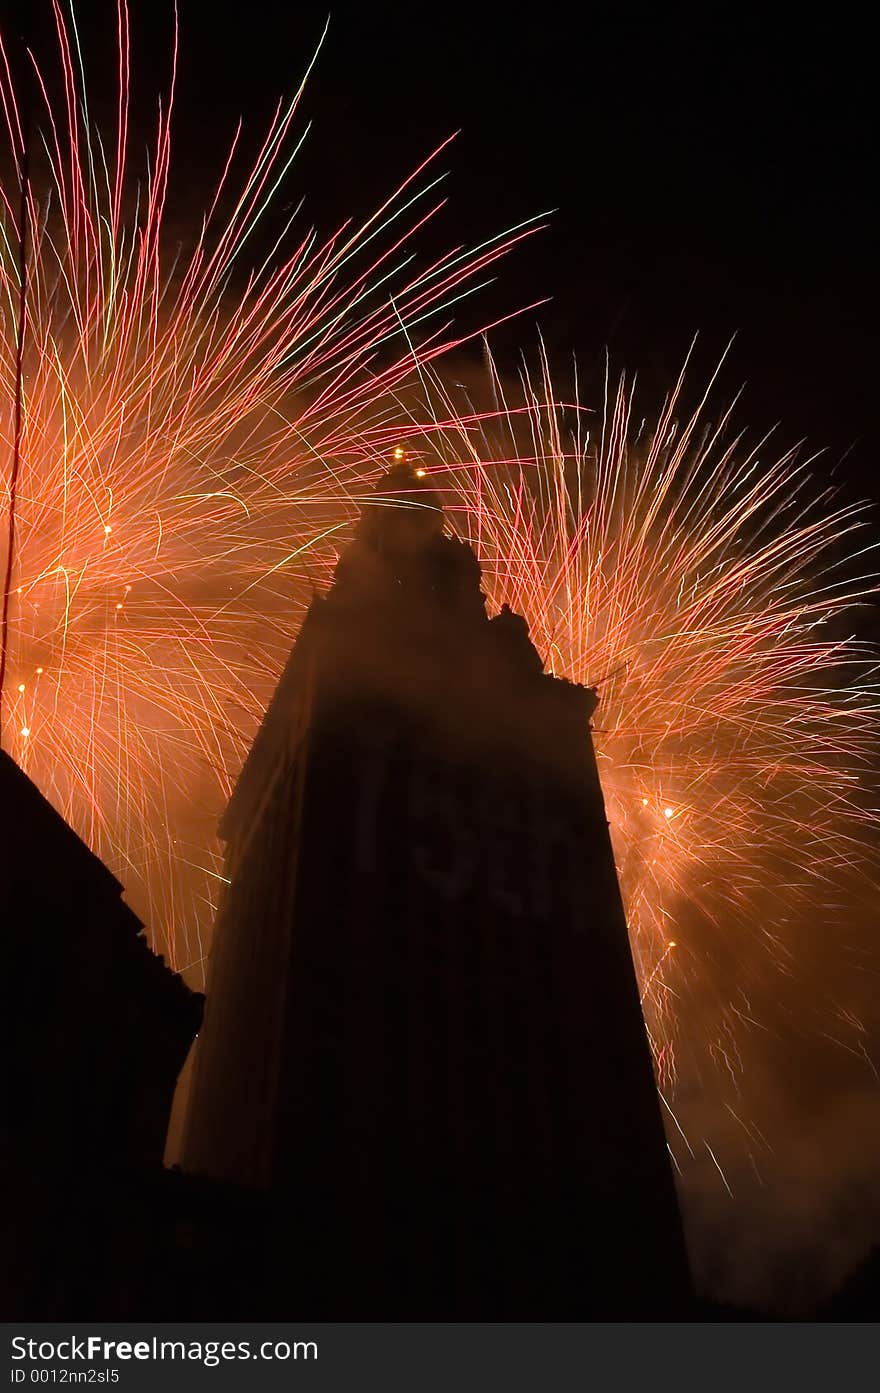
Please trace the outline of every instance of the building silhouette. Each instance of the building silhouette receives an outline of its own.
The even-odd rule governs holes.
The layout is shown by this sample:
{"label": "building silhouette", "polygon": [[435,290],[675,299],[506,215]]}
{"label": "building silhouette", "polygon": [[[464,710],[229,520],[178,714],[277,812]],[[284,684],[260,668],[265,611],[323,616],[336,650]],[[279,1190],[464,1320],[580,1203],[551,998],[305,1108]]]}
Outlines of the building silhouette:
{"label": "building silhouette", "polygon": [[1,1015],[4,1034],[4,1104],[0,1126],[0,1176],[4,1197],[0,1252],[0,1309],[6,1319],[69,1319],[84,1314],[138,1313],[125,1307],[124,1289],[142,1254],[144,1195],[160,1175],[168,1118],[177,1079],[200,1022],[202,1000],[149,949],[139,920],[121,898],[122,887],[44,798],[15,762],[0,750],[0,918],[3,962]]}
{"label": "building silhouette", "polygon": [[315,597],[222,820],[229,885],[218,917],[186,1131],[184,1166],[189,1173],[264,1192],[270,1217],[264,1263],[265,1313],[332,1319],[522,1319],[675,1318],[688,1298],[688,1276],[679,1215],[589,729],[595,693],[545,674],[523,620],[508,610],[487,618],[476,558],[466,545],[446,535],[440,501],[419,473],[402,464],[392,469],[363,515],[326,596]]}

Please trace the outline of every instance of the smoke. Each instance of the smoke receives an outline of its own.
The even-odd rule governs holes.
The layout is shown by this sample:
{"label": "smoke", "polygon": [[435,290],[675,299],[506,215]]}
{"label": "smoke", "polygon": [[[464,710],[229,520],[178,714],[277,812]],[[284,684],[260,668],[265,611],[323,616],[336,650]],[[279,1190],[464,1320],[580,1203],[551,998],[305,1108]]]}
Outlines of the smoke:
{"label": "smoke", "polygon": [[[873,1080],[839,1090],[813,1109],[797,1111],[784,1088],[776,1094],[772,1152],[760,1158],[739,1149],[723,1159],[729,1191],[719,1184],[718,1171],[707,1153],[688,1168],[681,1190],[691,1260],[699,1290],[716,1300],[771,1313],[781,1319],[809,1316],[828,1298],[872,1247],[880,1241],[880,1188],[877,1176],[877,1154],[880,1143],[880,1091]],[[730,1119],[706,1097],[702,1103],[706,1131],[724,1137]]]}

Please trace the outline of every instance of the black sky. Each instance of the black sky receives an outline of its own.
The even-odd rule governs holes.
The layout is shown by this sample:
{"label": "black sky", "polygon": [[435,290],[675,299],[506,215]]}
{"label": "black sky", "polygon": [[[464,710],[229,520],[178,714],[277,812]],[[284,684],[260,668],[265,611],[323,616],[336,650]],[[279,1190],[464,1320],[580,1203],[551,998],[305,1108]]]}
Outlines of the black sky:
{"label": "black sky", "polygon": [[[498,4],[426,6],[358,5],[337,7],[304,107],[315,123],[294,185],[319,223],[366,211],[439,140],[457,128],[462,134],[446,157],[450,208],[426,239],[427,248],[487,235],[532,214],[556,208],[549,230],[500,269],[500,284],[485,306],[502,312],[549,295],[551,303],[495,336],[503,354],[532,347],[537,322],[560,361],[575,352],[587,371],[609,346],[614,363],[638,371],[651,392],[665,388],[694,331],[701,332],[707,364],[734,332],[739,336],[728,382],[749,382],[744,415],[760,429],[779,420],[787,443],[804,434],[814,447],[827,447],[829,468],[852,447],[845,474],[873,493],[877,435],[872,394],[876,350],[875,221],[870,190],[872,110],[868,29],[799,13],[795,27],[769,24],[722,6],[698,20],[550,3],[524,10]],[[323,6],[254,3],[217,9],[182,0],[178,154],[198,174],[225,142],[236,118],[266,115],[277,95],[294,87],[328,14]],[[154,1],[137,20],[156,65],[164,64],[168,45],[167,7]]]}
{"label": "black sky", "polygon": [[[551,3],[526,9],[493,3],[415,7],[395,4],[217,4],[180,0],[180,75],[175,103],[173,213],[202,208],[239,115],[255,136],[280,96],[295,90],[328,18],[329,32],[303,103],[314,124],[290,183],[290,201],[306,195],[305,214],[326,230],[345,216],[365,216],[444,136],[462,131],[442,160],[450,205],[420,241],[426,255],[456,242],[478,240],[545,209],[555,209],[547,231],[498,269],[498,285],[474,310],[469,325],[548,296],[551,302],[496,334],[493,345],[512,362],[521,348],[531,352],[538,324],[559,363],[575,353],[587,373],[609,348],[615,365],[639,372],[650,398],[664,390],[698,329],[706,366],[737,333],[728,384],[749,383],[743,416],[759,430],[780,421],[786,443],[802,436],[828,452],[823,467],[840,474],[875,497],[874,463],[880,438],[872,405],[877,313],[876,224],[872,194],[873,89],[868,26],[800,13],[794,26],[718,6],[700,18]],[[132,4],[135,98],[145,146],[157,89],[166,86],[174,18],[170,0]],[[111,75],[117,32],[110,0],[87,0],[76,7],[86,52]]]}
{"label": "black sky", "polygon": [[[638,371],[650,397],[665,390],[694,333],[700,331],[706,366],[737,333],[728,384],[748,383],[744,417],[759,430],[779,421],[786,444],[805,436],[856,487],[875,496],[876,423],[872,392],[876,353],[875,216],[871,191],[872,99],[868,24],[799,13],[796,25],[716,6],[700,18],[551,3],[525,9],[506,5],[286,4],[260,0],[234,6],[179,0],[180,48],[171,211],[181,219],[209,193],[239,115],[254,136],[280,96],[294,91],[329,16],[329,32],[302,107],[315,123],[290,182],[290,201],[306,196],[305,214],[326,230],[342,217],[366,215],[445,135],[462,132],[443,159],[450,205],[420,241],[426,254],[492,234],[531,215],[555,208],[548,230],[499,269],[499,284],[478,306],[487,319],[549,296],[551,302],[501,331],[493,342],[504,358],[533,348],[537,323],[560,363],[575,353],[586,372],[601,362],[607,345],[616,366]],[[134,95],[145,141],[157,90],[167,83],[173,24],[171,0],[132,5]],[[110,0],[84,0],[76,9],[95,88],[96,64],[114,68],[115,25]]]}

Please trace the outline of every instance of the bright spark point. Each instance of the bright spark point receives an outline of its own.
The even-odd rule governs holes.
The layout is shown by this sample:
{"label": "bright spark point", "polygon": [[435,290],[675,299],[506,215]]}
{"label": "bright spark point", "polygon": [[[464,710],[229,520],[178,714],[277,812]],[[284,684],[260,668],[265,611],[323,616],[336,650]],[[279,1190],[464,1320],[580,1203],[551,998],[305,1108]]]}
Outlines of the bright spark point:
{"label": "bright spark point", "polygon": [[23,738],[28,738],[30,734],[30,728],[26,726],[23,726],[20,733]]}
{"label": "bright spark point", "polygon": [[24,693],[25,689],[25,683],[19,683],[17,689],[19,693]]}
{"label": "bright spark point", "polygon": [[415,471],[417,478],[424,478],[426,475],[426,470],[421,468]]}
{"label": "bright spark point", "polygon": [[666,807],[664,810],[664,815],[667,820],[671,819],[674,815],[674,810],[670,807]]}

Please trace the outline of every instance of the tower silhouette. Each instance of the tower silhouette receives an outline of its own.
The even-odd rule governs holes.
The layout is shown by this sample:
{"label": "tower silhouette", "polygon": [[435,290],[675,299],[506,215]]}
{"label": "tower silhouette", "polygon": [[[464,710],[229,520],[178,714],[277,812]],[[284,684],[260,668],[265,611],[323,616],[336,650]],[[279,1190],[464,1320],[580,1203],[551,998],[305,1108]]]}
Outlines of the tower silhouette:
{"label": "tower silhouette", "polygon": [[589,728],[595,693],[545,674],[523,620],[508,610],[487,618],[478,562],[469,547],[445,534],[441,503],[427,481],[403,463],[387,474],[340,561],[330,591],[312,604],[222,821],[229,885],[218,917],[188,1116],[185,1168],[267,1191],[273,1223],[265,1270],[277,1313],[333,1319],[583,1319],[675,1316],[687,1299],[688,1275],[677,1205]]}

